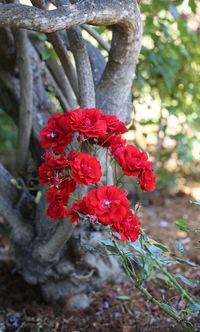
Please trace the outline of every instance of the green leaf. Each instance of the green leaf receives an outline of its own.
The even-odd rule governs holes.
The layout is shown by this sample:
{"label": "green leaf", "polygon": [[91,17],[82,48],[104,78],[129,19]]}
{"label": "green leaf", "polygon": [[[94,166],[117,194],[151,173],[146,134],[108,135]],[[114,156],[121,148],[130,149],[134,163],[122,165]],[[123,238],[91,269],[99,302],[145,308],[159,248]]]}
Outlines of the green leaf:
{"label": "green leaf", "polygon": [[175,256],[174,255],[174,259],[179,262],[187,265],[194,268],[200,267],[195,263],[190,261],[183,258],[182,258]]}
{"label": "green leaf", "polygon": [[176,248],[182,253],[186,252],[185,251],[185,249],[183,245],[180,241],[175,241]]}
{"label": "green leaf", "polygon": [[166,282],[167,283],[169,283],[169,278],[164,274],[160,273],[156,273],[156,276],[155,277]]}
{"label": "green leaf", "polygon": [[41,53],[42,59],[45,60],[49,59],[50,56],[48,50],[42,50]]}
{"label": "green leaf", "polygon": [[57,59],[57,55],[53,47],[52,48],[51,46],[47,48],[41,52],[42,58],[44,60],[46,60],[50,58],[51,59]]}
{"label": "green leaf", "polygon": [[150,240],[149,243],[150,241],[151,245],[157,248],[158,248],[163,252],[169,252],[169,248],[168,250],[167,246],[164,245],[155,241]]}
{"label": "green leaf", "polygon": [[161,303],[162,307],[168,309],[172,311],[177,315],[175,316],[179,316],[179,314],[176,309],[172,306],[169,305],[165,303]]}
{"label": "green leaf", "polygon": [[197,286],[197,284],[188,279],[182,275],[180,274],[176,274],[176,278],[180,279],[182,282],[189,286],[193,288],[196,288]]}
{"label": "green leaf", "polygon": [[113,232],[113,235],[119,240],[121,240],[121,237],[119,233],[115,232]]}
{"label": "green leaf", "polygon": [[110,239],[104,239],[106,240],[102,240],[101,243],[106,247],[107,251],[108,251],[113,254],[116,255],[120,254],[119,253],[117,249],[113,244],[113,241]]}
{"label": "green leaf", "polygon": [[180,220],[177,220],[175,224],[176,224],[176,225],[181,231],[188,232],[188,221],[187,221],[183,219],[178,219]]}
{"label": "green leaf", "polygon": [[42,192],[40,191],[38,191],[35,198],[35,203],[38,204],[39,204],[40,201],[42,197]]}
{"label": "green leaf", "polygon": [[42,41],[46,41],[47,40],[47,36],[43,33],[39,32],[36,33],[38,34],[36,34],[39,40]]}
{"label": "green leaf", "polygon": [[193,205],[200,206],[200,202],[198,201],[194,201],[196,202],[191,201],[190,203]]}
{"label": "green leaf", "polygon": [[124,295],[120,296],[116,296],[115,299],[122,300],[122,301],[131,300],[131,297],[129,296]]}
{"label": "green leaf", "polygon": [[106,246],[108,245],[113,246],[113,242],[112,239],[103,239],[105,240],[101,240],[101,243]]}
{"label": "green leaf", "polygon": [[191,304],[188,308],[190,312],[195,313],[200,312],[200,303],[196,302],[198,303]]}
{"label": "green leaf", "polygon": [[189,0],[189,5],[193,13],[196,13],[197,5],[195,0]]}
{"label": "green leaf", "polygon": [[140,240],[138,240],[134,242],[128,241],[128,245],[130,246],[137,251],[143,255],[146,255],[146,252],[141,246]]}
{"label": "green leaf", "polygon": [[142,271],[145,277],[147,277],[151,276],[152,271],[153,273],[154,265],[155,261],[150,257],[146,257],[144,260],[143,271]]}

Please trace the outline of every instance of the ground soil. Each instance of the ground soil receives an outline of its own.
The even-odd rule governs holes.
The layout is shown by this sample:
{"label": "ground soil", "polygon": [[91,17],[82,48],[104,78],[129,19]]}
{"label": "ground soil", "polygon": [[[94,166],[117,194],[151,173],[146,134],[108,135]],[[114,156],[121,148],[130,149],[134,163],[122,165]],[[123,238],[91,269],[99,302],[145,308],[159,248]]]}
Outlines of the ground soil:
{"label": "ground soil", "polygon": [[[38,288],[27,285],[16,272],[14,266],[14,262],[9,244],[4,238],[0,238],[0,245],[0,332],[63,332],[96,332],[129,332],[136,331],[140,332],[151,331],[181,331],[180,326],[174,323],[173,320],[163,315],[157,307],[145,302],[144,298],[136,291],[133,285],[127,282],[113,285],[107,285],[102,289],[91,294],[92,300],[90,308],[84,311],[71,311],[66,304],[58,305],[48,305],[43,303]],[[197,263],[200,263],[200,244],[199,240],[200,228],[198,225],[200,220],[200,209],[190,203],[191,198],[180,192],[174,196],[170,196],[166,197],[160,193],[144,200],[141,207],[140,216],[147,233],[154,239],[162,242],[170,246],[173,251],[177,251],[174,244],[175,240],[179,240],[184,246],[186,250],[185,256]],[[147,282],[146,286],[150,289],[155,296],[162,296],[164,300],[175,303],[176,306],[184,309],[186,303],[162,282],[152,280]],[[200,270],[181,267],[178,265],[174,267],[175,272],[183,272],[185,276],[199,283]],[[188,234],[177,229],[175,225],[175,221],[181,218],[188,220],[190,224],[190,232]],[[189,290],[195,295],[200,297],[200,291],[198,287]],[[197,331],[200,331],[200,320],[196,316],[195,323]],[[118,296],[127,296],[123,300],[118,298]]]}

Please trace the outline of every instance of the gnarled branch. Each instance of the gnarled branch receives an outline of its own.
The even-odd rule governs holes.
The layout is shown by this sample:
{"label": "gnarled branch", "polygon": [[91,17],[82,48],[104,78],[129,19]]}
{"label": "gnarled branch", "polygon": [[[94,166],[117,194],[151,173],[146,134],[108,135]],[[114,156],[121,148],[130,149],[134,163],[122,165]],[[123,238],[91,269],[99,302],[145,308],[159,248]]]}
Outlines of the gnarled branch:
{"label": "gnarled branch", "polygon": [[0,4],[0,27],[11,27],[27,29],[49,33],[69,28],[86,23],[97,25],[114,25],[120,23],[126,29],[127,26],[131,27],[134,23],[133,8],[136,4],[131,0],[124,0],[123,2],[114,0],[86,0],[84,1],[80,1],[75,4],[61,6],[56,9],[50,11],[19,4]]}
{"label": "gnarled branch", "polygon": [[119,25],[113,27],[113,35],[111,47],[109,54],[109,58],[103,75],[96,91],[96,101],[97,107],[104,110],[105,113],[110,114],[116,114],[123,122],[130,122],[130,97],[132,84],[132,80],[135,74],[135,69],[141,46],[141,36],[142,30],[140,16],[137,4],[133,2],[132,7],[134,14],[130,14],[130,18],[132,18],[132,25],[124,27]]}
{"label": "gnarled branch", "polygon": [[2,216],[9,226],[11,236],[14,242],[22,243],[26,243],[30,242],[33,236],[33,233],[31,225],[26,223],[22,215],[30,213],[30,208],[33,204],[33,200],[30,194],[24,194],[20,192],[13,186],[11,181],[12,177],[6,169],[0,163],[0,215]]}
{"label": "gnarled branch", "polygon": [[50,84],[50,85],[53,89],[56,96],[59,102],[61,107],[62,107],[64,111],[69,111],[71,109],[70,104],[69,104],[67,99],[66,99],[57,83],[54,78],[51,72],[46,68],[47,73]]}
{"label": "gnarled branch", "polygon": [[82,27],[84,30],[88,32],[88,34],[90,34],[95,40],[96,38],[96,40],[108,53],[110,50],[110,46],[101,36],[97,31],[90,26],[86,24],[83,24]]}
{"label": "gnarled branch", "polygon": [[[45,60],[45,62],[49,70],[50,71],[58,86],[61,90],[68,103],[70,107],[70,109],[74,109],[77,107],[77,103],[74,96],[72,87],[66,75],[62,66],[54,59],[49,58]],[[44,43],[40,41],[36,33],[34,32],[30,32],[32,33],[29,33],[30,38],[34,46],[41,57],[42,57],[42,53],[46,51],[48,49],[47,48]]]}
{"label": "gnarled branch", "polygon": [[0,26],[8,26],[23,27],[34,30],[46,32],[51,32],[69,28],[86,23],[96,25],[113,25],[113,37],[108,63],[96,92],[96,105],[106,113],[117,114],[120,119],[127,122],[130,118],[130,93],[136,64],[140,50],[141,44],[141,20],[138,6],[136,0],[124,0],[123,2],[119,0],[100,0],[80,1],[74,4],[61,6],[54,10],[48,11],[21,5],[0,5]]}
{"label": "gnarled branch", "polygon": [[74,109],[77,107],[77,103],[74,97],[73,96],[73,91],[70,83],[67,77],[64,72],[62,67],[55,61],[51,59],[47,59],[46,64],[47,62],[47,66],[52,74],[57,84],[61,90],[68,103],[70,107],[70,109]]}
{"label": "gnarled branch", "polygon": [[[64,44],[58,33],[51,33],[47,35],[49,41],[50,41],[54,48],[60,60],[66,75],[69,80],[71,85],[73,88],[74,92],[78,99],[78,90],[77,77],[75,69],[72,64]],[[41,9],[46,10],[45,6],[42,0],[31,0],[32,4],[37,7]]]}
{"label": "gnarled branch", "polygon": [[70,47],[74,56],[78,75],[79,94],[80,100],[80,106],[83,108],[90,108],[95,107],[95,97],[94,82],[93,78],[92,71],[86,46],[82,37],[80,30],[78,28],[74,28],[69,30],[68,34],[70,43]]}
{"label": "gnarled branch", "polygon": [[8,200],[2,196],[0,196],[0,215],[6,220],[9,225],[11,229],[11,237],[14,242],[26,245],[28,242],[29,244],[33,237],[32,229],[31,226],[22,222],[22,216],[20,215],[18,210],[13,208]]}
{"label": "gnarled branch", "polygon": [[20,82],[20,105],[18,127],[18,134],[17,155],[16,162],[17,170],[19,174],[24,174],[26,170],[29,152],[29,147],[32,125],[32,115],[33,93],[33,81],[32,70],[31,59],[28,46],[27,32],[23,29],[19,29],[16,33],[16,42],[18,63]]}
{"label": "gnarled branch", "polygon": [[67,52],[68,52],[62,40],[58,34],[59,33],[53,33],[48,35],[48,40],[50,41],[54,48],[59,58],[64,70],[66,75],[69,80],[72,87],[77,98],[79,97],[78,91],[78,87],[76,71],[75,70]]}

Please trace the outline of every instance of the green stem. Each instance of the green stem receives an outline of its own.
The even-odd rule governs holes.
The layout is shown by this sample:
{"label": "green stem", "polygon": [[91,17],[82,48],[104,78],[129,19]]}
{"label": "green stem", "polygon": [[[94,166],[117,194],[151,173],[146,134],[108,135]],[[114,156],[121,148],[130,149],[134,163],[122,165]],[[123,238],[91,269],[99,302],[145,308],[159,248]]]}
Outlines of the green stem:
{"label": "green stem", "polygon": [[178,283],[176,279],[170,272],[166,270],[166,268],[161,265],[161,264],[156,261],[156,264],[160,269],[168,278],[174,286],[181,294],[190,304],[194,304],[196,303],[195,301],[185,289]]}
{"label": "green stem", "polygon": [[157,305],[159,308],[176,321],[179,322],[181,321],[180,317],[175,314],[169,307],[166,307],[155,298],[151,295],[147,289],[140,285],[135,285],[135,286],[144,296],[147,300],[153,304]]}
{"label": "green stem", "polygon": [[186,324],[188,323],[183,320],[185,319],[181,319],[179,315],[177,315],[168,305],[166,308],[165,304],[161,303],[155,298],[151,295],[147,289],[140,285],[136,285],[135,283],[135,287],[143,294],[146,299],[147,300],[153,304],[157,305],[164,313],[172,318],[177,322],[183,327],[185,331],[191,332],[195,330],[194,329],[192,325]]}
{"label": "green stem", "polygon": [[[147,244],[146,242],[148,242],[148,237],[146,241],[143,241],[142,245],[150,254],[153,259],[154,259],[157,266],[162,272],[164,274],[168,277],[169,280],[177,290],[190,304],[194,304],[196,303],[195,301],[187,291],[181,286],[173,275],[161,264],[158,261],[151,251],[151,250]],[[146,238],[146,235],[143,230],[142,233],[142,237],[141,239],[142,241],[145,236]]]}
{"label": "green stem", "polygon": [[116,181],[116,186],[120,186],[118,185],[121,184],[121,179],[123,178],[124,174],[122,173],[120,177],[119,175],[119,177]]}
{"label": "green stem", "polygon": [[108,149],[106,149],[106,184],[107,186],[108,172]]}
{"label": "green stem", "polygon": [[[141,282],[138,277],[130,261],[126,256],[124,252],[119,248],[118,243],[114,240],[113,239],[113,243],[118,252],[125,270],[131,281],[132,282],[134,282],[135,287],[143,294],[146,299],[147,300],[153,304],[157,305],[163,312],[172,318],[177,322],[182,325],[182,326],[185,330],[189,332],[194,331],[192,327],[187,324],[184,320],[180,318],[180,316],[175,313],[170,307],[171,306],[166,306],[165,304],[161,303],[149,293],[149,291],[141,285]],[[131,270],[130,268],[131,265]]]}
{"label": "green stem", "polygon": [[114,173],[115,181],[116,186],[117,184],[117,163],[115,159]]}

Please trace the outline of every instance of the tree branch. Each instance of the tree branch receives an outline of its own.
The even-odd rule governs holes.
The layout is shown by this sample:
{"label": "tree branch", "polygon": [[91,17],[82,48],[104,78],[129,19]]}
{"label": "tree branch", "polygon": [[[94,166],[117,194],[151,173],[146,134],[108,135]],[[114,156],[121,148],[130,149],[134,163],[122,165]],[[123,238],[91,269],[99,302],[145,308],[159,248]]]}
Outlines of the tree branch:
{"label": "tree branch", "polygon": [[[76,71],[75,70],[67,52],[67,50],[63,42],[58,33],[51,33],[47,35],[48,39],[53,46],[60,60],[66,75],[69,80],[72,87],[77,98],[78,98],[78,87]],[[31,0],[32,4],[37,7],[45,11],[46,11],[45,5],[44,4],[42,0]]]}
{"label": "tree branch", "polygon": [[[34,140],[34,146],[32,146],[32,153],[35,147],[38,151],[39,132],[42,127],[46,124],[48,119],[55,111],[55,109],[45,89],[45,84],[43,75],[42,70],[42,66],[38,54],[32,44],[28,40],[28,46],[30,54],[31,60],[32,69],[33,77],[33,116],[32,123],[33,121],[32,132],[32,143]],[[12,69],[11,70],[14,60],[11,58],[9,62],[10,65],[6,67],[5,66],[0,69],[0,102],[1,106],[11,117],[18,126],[18,113],[20,102],[20,96],[19,81],[16,74],[16,68]],[[34,159],[40,159],[41,164],[41,157],[40,157],[42,153],[40,148],[38,155],[34,154]],[[0,48],[0,59],[2,58],[1,47]]]}
{"label": "tree branch", "polygon": [[105,59],[99,49],[92,45],[90,42],[86,41],[85,41],[89,57],[92,70],[95,87],[95,89],[98,85],[98,83],[99,83],[103,73],[106,66],[106,62]]}
{"label": "tree branch", "polygon": [[0,26],[5,26],[23,27],[34,30],[48,32],[56,31],[70,28],[77,25],[81,25],[86,23],[96,25],[113,25],[113,36],[111,48],[109,55],[109,60],[100,83],[96,92],[96,105],[107,113],[116,113],[122,121],[126,121],[130,112],[130,93],[136,64],[140,50],[141,44],[141,22],[139,10],[136,0],[124,0],[123,2],[119,0],[82,0],[74,4],[61,6],[54,10],[49,11],[45,10],[41,10],[28,6],[8,4],[9,5],[0,5]]}
{"label": "tree branch", "polygon": [[61,6],[56,9],[48,11],[49,10],[42,10],[38,8],[20,4],[0,4],[0,27],[9,27],[22,28],[49,33],[69,28],[86,23],[97,25],[113,25],[119,23],[123,26],[125,24],[124,29],[127,24],[130,28],[133,23],[132,19],[134,19],[133,12],[133,0],[124,0],[123,2],[114,0],[86,0],[82,0],[74,4],[66,6]]}
{"label": "tree branch", "polygon": [[[20,191],[14,186],[12,181],[13,179],[12,175],[7,171],[1,163],[0,164],[0,191],[1,195],[5,197],[5,199],[9,201],[12,206],[18,206],[20,213],[26,216],[30,215],[32,212],[33,207],[34,209],[34,199],[31,194]],[[19,203],[20,200],[20,205]]]}
{"label": "tree branch", "polygon": [[95,94],[93,76],[88,54],[84,41],[81,34],[80,29],[76,28],[73,28],[68,31],[69,40],[71,49],[75,59],[78,76],[79,93],[80,99],[80,106],[83,108],[90,108],[95,107]]}
{"label": "tree branch", "polygon": [[84,24],[83,23],[82,28],[90,34],[102,47],[103,48],[108,52],[110,51],[110,46],[101,36],[97,31],[90,26],[86,24]]}
{"label": "tree branch", "polygon": [[70,107],[70,109],[74,109],[77,107],[77,103],[74,97],[73,96],[73,91],[70,83],[67,77],[64,72],[62,67],[55,61],[51,59],[47,59],[46,64],[47,62],[47,66],[51,72],[57,84],[60,88],[64,96],[68,102]]}
{"label": "tree branch", "polygon": [[20,245],[29,243],[31,241],[33,237],[33,233],[31,225],[27,224],[26,224],[22,221],[22,217],[17,209],[12,208],[12,207],[9,200],[8,202],[1,194],[0,197],[0,215],[6,220],[9,225],[11,229],[11,237],[15,243],[20,243]]}
{"label": "tree branch", "polygon": [[113,27],[113,35],[111,47],[109,54],[109,58],[103,75],[96,91],[96,103],[98,108],[103,109],[106,114],[115,114],[119,117],[121,121],[128,122],[130,121],[130,113],[131,109],[130,104],[130,97],[133,78],[135,74],[135,69],[141,46],[141,38],[142,30],[139,10],[136,2],[132,0],[132,13],[129,14],[132,19],[132,23],[130,27],[116,26]]}
{"label": "tree branch", "polygon": [[44,69],[48,72],[47,73],[49,80],[50,85],[53,89],[56,96],[60,104],[64,111],[69,111],[71,108],[67,100],[63,94],[60,88],[54,78],[51,72],[46,68]]}
{"label": "tree branch", "polygon": [[[74,109],[78,106],[77,105],[76,101],[73,95],[73,90],[71,85],[64,71],[62,66],[58,64],[58,62],[54,59],[49,58],[45,60],[47,66],[55,80],[57,84],[62,91],[63,94],[67,100],[70,106],[70,109]],[[45,44],[38,39],[37,35],[33,32],[29,34],[32,42],[40,56],[42,57],[42,52],[46,50]]]}
{"label": "tree branch", "polygon": [[29,215],[34,202],[30,194],[26,193],[26,194],[18,191],[13,185],[11,181],[13,179],[9,172],[4,168],[2,164],[0,164],[0,214],[6,221],[9,226],[12,238],[15,242],[19,242],[23,241],[23,243],[27,243],[32,239],[33,233],[31,225],[26,223],[21,215]]}
{"label": "tree branch", "polygon": [[31,62],[27,40],[27,33],[24,29],[19,29],[16,33],[16,42],[18,65],[20,81],[20,109],[18,125],[18,136],[16,161],[17,171],[20,174],[24,174],[26,170],[29,152],[29,148],[30,138],[32,126],[32,116],[33,94],[33,82]]}
{"label": "tree branch", "polygon": [[69,80],[72,87],[77,98],[78,100],[78,90],[77,75],[74,67],[71,61],[67,52],[67,50],[61,38],[58,34],[59,33],[54,33],[52,34],[48,34],[48,40],[50,41],[54,48],[59,58],[64,70],[66,75]]}

